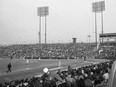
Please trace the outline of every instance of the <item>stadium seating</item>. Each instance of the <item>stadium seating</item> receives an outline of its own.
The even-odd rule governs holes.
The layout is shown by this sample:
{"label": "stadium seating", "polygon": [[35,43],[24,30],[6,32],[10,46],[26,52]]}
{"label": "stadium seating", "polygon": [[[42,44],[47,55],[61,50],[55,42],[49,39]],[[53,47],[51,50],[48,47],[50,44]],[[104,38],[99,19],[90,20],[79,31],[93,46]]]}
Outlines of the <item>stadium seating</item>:
{"label": "stadium seating", "polygon": [[7,58],[12,56],[14,58],[20,58],[24,59],[22,58],[29,59],[36,59],[40,58],[47,59],[51,58],[54,59],[58,58],[62,59],[71,58],[71,59],[78,58],[82,58],[83,56],[87,56],[87,54],[91,54],[92,53],[95,46],[95,44],[91,43],[91,45],[86,43],[80,43],[74,44],[68,43],[70,44],[46,44],[48,45],[44,44],[36,44],[20,45],[14,45],[2,47],[0,47],[0,58]]}

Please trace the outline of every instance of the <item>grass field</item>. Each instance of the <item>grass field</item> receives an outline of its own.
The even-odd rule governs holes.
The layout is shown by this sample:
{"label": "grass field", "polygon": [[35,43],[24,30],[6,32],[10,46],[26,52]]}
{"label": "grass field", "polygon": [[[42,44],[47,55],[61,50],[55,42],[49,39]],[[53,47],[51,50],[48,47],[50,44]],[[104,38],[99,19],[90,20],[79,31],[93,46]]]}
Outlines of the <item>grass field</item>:
{"label": "grass field", "polygon": [[[45,59],[47,60],[43,59],[45,60],[30,59],[29,62],[30,63],[26,63],[27,60],[25,59],[2,59],[1,57],[0,62],[0,82],[12,81],[13,80],[25,78],[31,78],[37,75],[41,75],[42,73],[42,71],[44,67],[48,67],[50,70],[54,70],[54,71],[58,69],[59,65],[58,67],[59,61],[61,61],[61,66],[60,66],[62,70],[67,69],[67,68],[69,65],[73,68],[75,67],[79,67],[87,65],[94,63],[97,63],[106,61],[108,60],[100,60],[94,59],[85,61],[81,60],[74,59],[64,60],[59,60]],[[7,73],[6,70],[7,72],[7,64],[10,62],[12,65],[12,72]]]}

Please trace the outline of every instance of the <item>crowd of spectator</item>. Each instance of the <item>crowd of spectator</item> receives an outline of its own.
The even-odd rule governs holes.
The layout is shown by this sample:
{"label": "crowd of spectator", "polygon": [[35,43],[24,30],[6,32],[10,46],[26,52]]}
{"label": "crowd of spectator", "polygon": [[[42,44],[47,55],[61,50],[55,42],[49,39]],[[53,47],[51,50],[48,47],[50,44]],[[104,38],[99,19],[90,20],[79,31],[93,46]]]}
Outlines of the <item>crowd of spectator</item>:
{"label": "crowd of spectator", "polygon": [[20,45],[15,45],[0,47],[0,58],[10,57],[19,58],[41,58],[39,57],[44,58],[64,58],[62,59],[67,58],[80,58],[84,56],[87,56],[85,55],[89,53],[86,52],[89,52],[93,50],[95,46],[95,44],[91,43],[91,45],[87,43],[80,43],[74,44],[68,43],[66,44],[36,44]]}
{"label": "crowd of spectator", "polygon": [[99,64],[94,64],[90,65],[77,68],[71,68],[71,66],[68,66],[67,70],[61,71],[59,68],[59,70],[55,72],[49,71],[51,73],[55,73],[53,74],[45,74],[47,73],[49,69],[45,68],[47,69],[44,68],[44,74],[40,77],[34,77],[29,79],[29,78],[24,79],[20,80],[17,80],[9,82],[2,83],[1,82],[0,87],[106,87],[107,85],[108,80],[111,67],[113,63],[113,61],[106,61],[108,62],[97,63]]}
{"label": "crowd of spectator", "polygon": [[98,51],[98,57],[101,58],[112,58],[116,57],[116,44],[112,44],[111,46],[111,44],[107,44],[103,43],[104,44],[100,44]]}

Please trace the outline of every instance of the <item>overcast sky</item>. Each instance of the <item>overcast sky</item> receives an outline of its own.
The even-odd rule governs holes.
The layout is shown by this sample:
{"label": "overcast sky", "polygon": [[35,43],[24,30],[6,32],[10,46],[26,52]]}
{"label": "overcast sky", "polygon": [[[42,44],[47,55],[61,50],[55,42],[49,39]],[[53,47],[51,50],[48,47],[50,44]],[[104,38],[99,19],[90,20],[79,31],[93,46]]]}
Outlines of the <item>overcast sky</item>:
{"label": "overcast sky", "polygon": [[[0,42],[1,44],[5,43],[7,44],[26,43],[38,43],[39,41],[38,37],[39,25],[39,16],[37,16],[37,9],[38,7],[47,6],[49,7],[49,14],[47,17],[47,42],[50,43],[54,43],[61,42],[66,43],[70,41],[71,42],[73,37],[76,38],[77,38],[77,42],[87,42],[88,40],[88,35],[91,35],[91,41],[95,41],[95,17],[95,13],[92,12],[92,3],[98,1],[102,1],[100,0],[0,0]],[[105,2],[105,11],[103,12],[104,20],[104,33],[111,33],[116,32],[116,7],[116,0],[104,0]],[[97,26],[98,34],[101,33],[102,28],[101,27],[101,14],[99,13],[97,13]],[[43,16],[42,19],[42,43],[46,42],[44,41],[45,35],[45,19]]]}

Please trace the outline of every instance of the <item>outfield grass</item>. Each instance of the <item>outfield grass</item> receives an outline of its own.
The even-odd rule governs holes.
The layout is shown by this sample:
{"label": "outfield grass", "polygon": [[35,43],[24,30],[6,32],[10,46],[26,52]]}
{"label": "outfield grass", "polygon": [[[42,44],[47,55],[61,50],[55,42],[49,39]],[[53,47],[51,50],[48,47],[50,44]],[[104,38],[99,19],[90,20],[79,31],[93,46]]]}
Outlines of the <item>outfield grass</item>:
{"label": "outfield grass", "polygon": [[[67,60],[58,60],[46,59],[47,60],[43,59],[45,60],[30,59],[29,62],[30,63],[26,63],[27,60],[25,59],[12,59],[14,60],[6,59],[0,59],[0,82],[10,81],[18,79],[27,78],[27,77],[30,78],[34,77],[34,76],[42,74],[42,71],[44,67],[49,67],[47,68],[54,70],[52,69],[58,67],[58,65],[59,61],[61,61],[61,65],[62,69],[67,69],[67,68],[69,65],[74,68],[75,67],[84,66],[92,63],[93,62],[102,62],[107,60],[95,60],[95,59],[84,62],[83,60],[75,60],[77,59],[70,60],[72,59]],[[7,71],[7,64],[10,62],[12,65],[12,72],[10,73],[5,72]]]}

